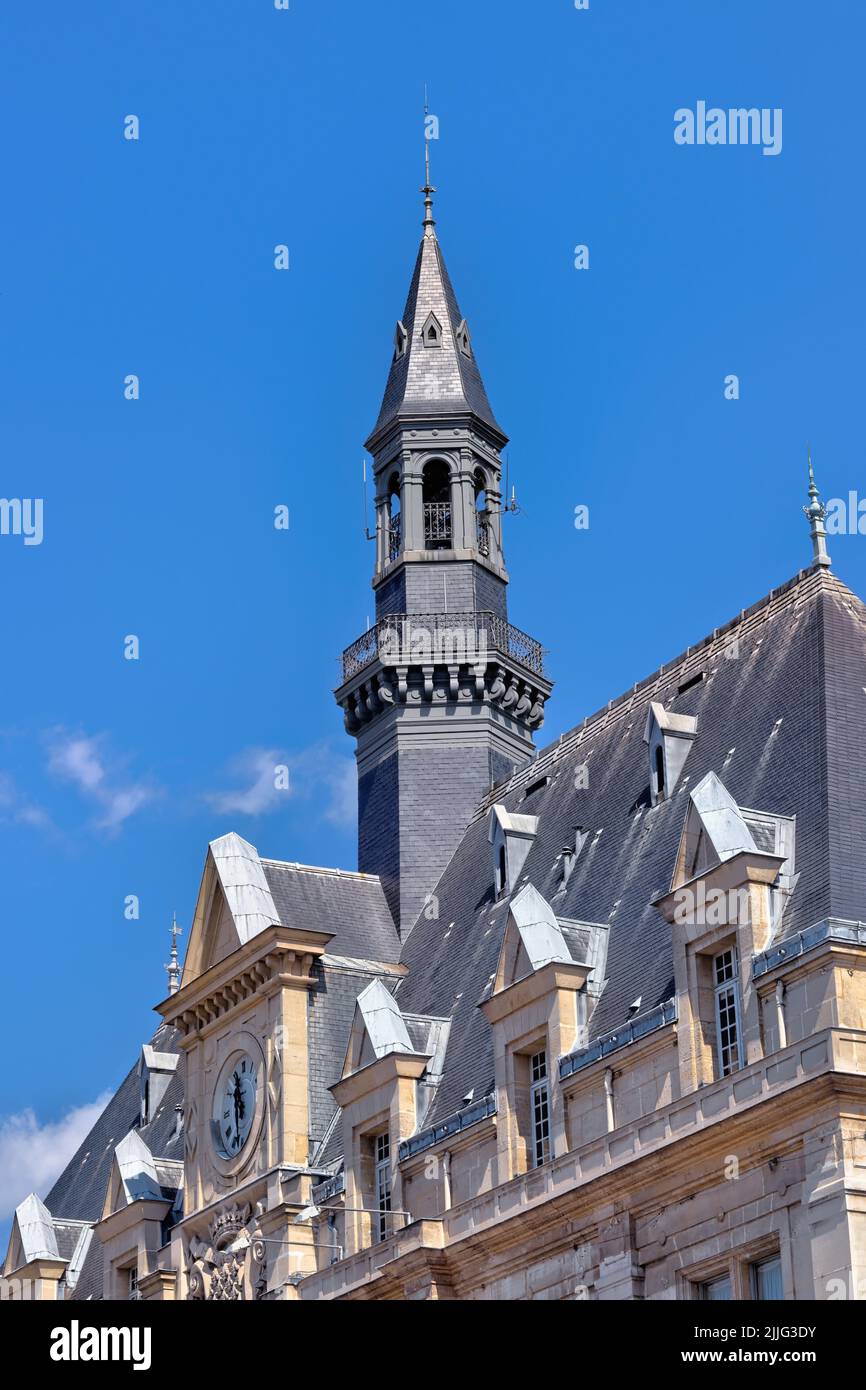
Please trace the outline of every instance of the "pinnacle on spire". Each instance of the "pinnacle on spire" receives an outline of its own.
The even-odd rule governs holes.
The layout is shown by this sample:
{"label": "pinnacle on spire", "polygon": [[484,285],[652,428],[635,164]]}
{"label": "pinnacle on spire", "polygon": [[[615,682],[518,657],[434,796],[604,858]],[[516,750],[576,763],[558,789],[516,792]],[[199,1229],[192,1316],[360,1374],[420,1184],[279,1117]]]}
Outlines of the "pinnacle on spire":
{"label": "pinnacle on spire", "polygon": [[826,516],[826,509],[821,501],[815,480],[810,449],[807,456],[808,460],[809,488],[808,493],[810,500],[809,505],[802,509],[809,520],[813,549],[813,567],[829,567],[831,563],[826,546],[826,534],[824,523]]}
{"label": "pinnacle on spire", "polygon": [[171,929],[171,939],[170,962],[165,964],[164,968],[168,974],[169,980],[169,996],[177,994],[180,984],[180,971],[177,948],[177,936],[182,934],[182,929],[178,927],[174,912]]}

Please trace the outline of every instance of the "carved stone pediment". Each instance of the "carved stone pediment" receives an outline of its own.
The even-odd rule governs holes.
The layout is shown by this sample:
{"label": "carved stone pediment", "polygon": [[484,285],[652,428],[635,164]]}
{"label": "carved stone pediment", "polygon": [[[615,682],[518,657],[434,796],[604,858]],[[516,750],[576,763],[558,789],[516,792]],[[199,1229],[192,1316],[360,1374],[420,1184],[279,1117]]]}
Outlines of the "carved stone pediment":
{"label": "carved stone pediment", "polygon": [[219,1210],[211,1220],[208,1230],[209,1240],[191,1237],[188,1249],[188,1299],[192,1301],[247,1301],[267,1298],[267,1245],[256,1229],[250,1229],[251,1209],[249,1204],[233,1204]]}

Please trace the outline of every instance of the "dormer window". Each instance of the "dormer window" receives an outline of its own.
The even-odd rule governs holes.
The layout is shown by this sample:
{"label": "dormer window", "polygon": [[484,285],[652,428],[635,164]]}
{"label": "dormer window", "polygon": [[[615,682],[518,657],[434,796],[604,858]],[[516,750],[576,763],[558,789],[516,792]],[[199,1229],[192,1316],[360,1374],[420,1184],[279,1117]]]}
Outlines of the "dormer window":
{"label": "dormer window", "polygon": [[464,317],[461,321],[456,332],[456,336],[459,349],[465,356],[471,357],[471,341],[467,323]]}
{"label": "dormer window", "polygon": [[160,1052],[146,1044],[142,1049],[138,1067],[140,1084],[140,1123],[143,1128],[152,1122],[164,1098],[179,1061],[178,1054]]}
{"label": "dormer window", "polygon": [[422,340],[425,347],[441,347],[443,338],[442,330],[442,326],[436,316],[431,312],[425,322],[422,329]]}
{"label": "dormer window", "polygon": [[665,796],[665,774],[664,753],[662,744],[658,743],[655,748],[655,765],[654,800],[657,802],[663,801]]}
{"label": "dormer window", "polygon": [[503,897],[507,889],[508,878],[507,871],[507,860],[505,844],[504,842],[499,845],[499,849],[497,865],[497,882],[496,887],[497,897]]}
{"label": "dormer window", "polygon": [[652,702],[648,711],[643,741],[648,745],[650,765],[650,793],[652,805],[657,805],[671,797],[678,782],[697,732],[697,717],[677,713],[667,710],[660,702]]}
{"label": "dormer window", "polygon": [[488,840],[492,848],[494,871],[494,885],[497,898],[502,897],[514,891],[537,832],[539,817],[509,813],[500,802],[491,807],[488,830]]}
{"label": "dormer window", "polygon": [[398,320],[395,328],[394,343],[394,361],[400,359],[405,353],[408,342],[408,334],[403,322]]}

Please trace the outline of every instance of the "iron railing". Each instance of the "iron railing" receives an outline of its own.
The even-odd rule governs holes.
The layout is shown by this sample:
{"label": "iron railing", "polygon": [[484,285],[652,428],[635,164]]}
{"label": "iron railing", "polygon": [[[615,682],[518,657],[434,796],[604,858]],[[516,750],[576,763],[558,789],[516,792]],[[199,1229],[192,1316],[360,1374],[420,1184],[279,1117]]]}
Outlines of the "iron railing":
{"label": "iron railing", "polygon": [[396,515],[392,515],[389,520],[388,544],[389,546],[389,562],[393,562],[399,555],[401,548],[401,516],[398,512]]}
{"label": "iron railing", "polygon": [[342,683],[348,681],[378,657],[387,665],[481,662],[491,653],[500,653],[540,676],[544,676],[544,650],[539,642],[492,612],[476,611],[467,613],[395,614],[386,616],[345,649],[342,656]]}
{"label": "iron railing", "polygon": [[490,552],[490,526],[487,514],[483,512],[476,512],[476,542],[479,553],[485,556],[489,556]]}
{"label": "iron railing", "polygon": [[452,519],[450,502],[443,503],[424,503],[424,527],[425,545],[427,549],[450,548],[452,541]]}

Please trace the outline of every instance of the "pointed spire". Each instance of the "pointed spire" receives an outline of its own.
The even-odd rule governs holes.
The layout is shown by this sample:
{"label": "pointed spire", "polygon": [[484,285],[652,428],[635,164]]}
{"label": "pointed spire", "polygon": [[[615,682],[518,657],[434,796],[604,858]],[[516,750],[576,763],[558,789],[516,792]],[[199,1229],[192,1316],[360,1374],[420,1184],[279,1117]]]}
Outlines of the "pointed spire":
{"label": "pointed spire", "polygon": [[468,326],[461,312],[444,261],[432,212],[432,195],[436,190],[430,182],[429,147],[425,132],[425,169],[423,234],[402,317],[397,322],[394,353],[376,426],[366,443],[368,448],[382,430],[403,417],[473,415],[496,433],[500,448],[507,440],[493,414],[477,364]]}
{"label": "pointed spire", "polygon": [[807,454],[808,460],[809,492],[810,504],[802,509],[809,520],[813,549],[813,567],[829,567],[831,563],[826,546],[826,534],[824,523],[826,516],[826,509],[821,501],[815,480],[810,449]]}
{"label": "pointed spire", "polygon": [[180,971],[177,947],[177,936],[182,934],[182,929],[178,927],[176,920],[176,914],[173,913],[171,932],[171,941],[170,962],[164,965],[169,978],[169,996],[177,994],[180,984]]}

